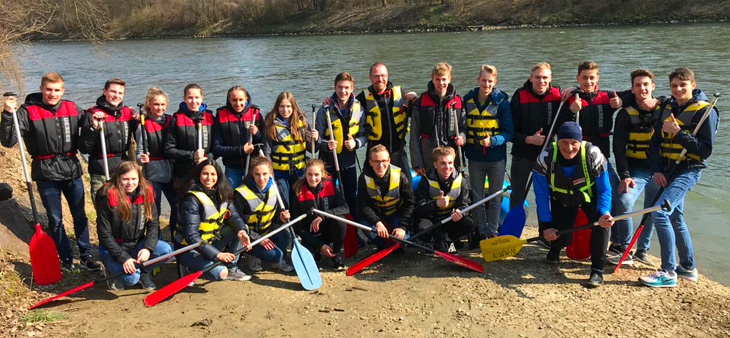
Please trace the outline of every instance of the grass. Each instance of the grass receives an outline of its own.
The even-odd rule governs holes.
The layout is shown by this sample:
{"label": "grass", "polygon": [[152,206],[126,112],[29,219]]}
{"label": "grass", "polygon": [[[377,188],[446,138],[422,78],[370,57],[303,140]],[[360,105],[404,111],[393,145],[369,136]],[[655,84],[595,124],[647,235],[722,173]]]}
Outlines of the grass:
{"label": "grass", "polygon": [[24,314],[21,318],[21,320],[29,323],[50,322],[65,319],[66,315],[63,313],[58,311],[44,310],[40,310],[36,311],[32,311]]}

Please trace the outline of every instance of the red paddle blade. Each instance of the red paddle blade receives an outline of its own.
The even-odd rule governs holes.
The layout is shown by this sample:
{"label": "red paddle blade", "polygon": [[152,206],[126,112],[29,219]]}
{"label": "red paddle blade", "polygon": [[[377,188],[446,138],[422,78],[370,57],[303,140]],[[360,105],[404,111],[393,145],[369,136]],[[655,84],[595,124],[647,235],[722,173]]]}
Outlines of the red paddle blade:
{"label": "red paddle blade", "polygon": [[144,304],[149,307],[153,306],[163,300],[186,287],[192,282],[202,275],[203,271],[197,271],[197,272],[186,275],[148,295],[144,299]]}
{"label": "red paddle blade", "polygon": [[[351,257],[358,253],[359,249],[358,244],[357,246],[356,229],[351,225],[346,225],[346,231],[343,244],[344,248],[344,252],[345,258]],[[352,216],[346,213],[345,218],[352,221]]]}
{"label": "red paddle blade", "polygon": [[94,285],[94,281],[93,280],[91,281],[86,283],[82,285],[76,287],[72,289],[51,297],[44,300],[29,307],[28,309],[30,310],[57,299],[76,292],[90,287]]}
{"label": "red paddle blade", "polygon": [[381,259],[387,255],[391,252],[400,247],[400,243],[396,243],[396,244],[377,252],[374,254],[354,264],[349,268],[347,270],[346,275],[350,276],[360,271],[367,266]]}
{"label": "red paddle blade", "polygon": [[632,237],[632,238],[628,246],[622,255],[621,259],[618,263],[614,268],[612,272],[613,273],[615,274],[619,269],[631,250],[637,239],[641,233],[644,227],[644,224],[640,224],[639,226]]}
{"label": "red paddle blade", "polygon": [[29,249],[33,274],[33,278],[36,284],[43,285],[54,283],[61,280],[61,274],[60,265],[54,242],[41,228],[40,224],[35,224],[35,232],[29,243]]}
{"label": "red paddle blade", "polygon": [[456,255],[448,253],[438,251],[434,251],[435,254],[457,264],[472,270],[479,272],[484,272],[484,267],[480,264],[472,260]]}

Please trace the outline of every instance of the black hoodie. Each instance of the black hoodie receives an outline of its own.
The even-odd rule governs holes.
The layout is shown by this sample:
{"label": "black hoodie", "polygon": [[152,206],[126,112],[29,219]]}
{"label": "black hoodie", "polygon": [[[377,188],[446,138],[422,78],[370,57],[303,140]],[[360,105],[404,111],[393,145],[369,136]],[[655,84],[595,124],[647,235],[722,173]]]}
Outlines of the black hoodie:
{"label": "black hoodie", "polygon": [[[378,178],[374,171],[369,164],[363,165],[363,171],[358,180],[358,194],[357,198],[360,217],[366,222],[373,225],[380,221],[383,221],[385,216],[377,205],[377,202],[368,195],[364,176],[366,175],[374,179],[381,192],[387,192],[389,183],[390,169],[385,173],[384,178]],[[405,171],[401,171],[400,185],[399,187],[402,204],[397,211],[401,216],[400,223],[397,227],[405,230],[410,227],[412,215],[415,203],[415,199],[410,182],[407,179]]]}

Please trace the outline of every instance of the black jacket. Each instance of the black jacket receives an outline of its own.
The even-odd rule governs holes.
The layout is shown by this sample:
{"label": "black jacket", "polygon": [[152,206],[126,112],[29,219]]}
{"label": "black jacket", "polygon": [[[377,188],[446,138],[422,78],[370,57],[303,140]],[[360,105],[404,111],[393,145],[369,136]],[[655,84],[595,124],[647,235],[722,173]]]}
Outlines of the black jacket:
{"label": "black jacket", "polygon": [[[533,135],[542,128],[542,135],[547,137],[553,121],[557,115],[560,104],[560,87],[554,87],[551,85],[547,91],[541,95],[534,92],[531,81],[527,79],[522,88],[517,89],[510,100],[514,134],[511,141],[513,143],[511,155],[532,160],[536,159],[540,152],[542,146],[527,144],[525,141],[526,137]],[[553,132],[554,135],[561,125],[555,125]]]}
{"label": "black jacket", "polygon": [[[367,150],[378,144],[382,144],[388,148],[392,152],[397,150],[399,151],[404,149],[406,144],[405,135],[403,139],[396,137],[395,123],[393,117],[392,110],[385,108],[393,106],[393,96],[380,94],[370,85],[367,90],[373,93],[373,96],[383,114],[381,129],[382,129],[382,138],[378,141],[368,141]],[[355,97],[360,103],[362,107],[367,107],[366,93],[363,91]],[[408,121],[410,116],[410,108],[403,107],[407,117],[405,121],[405,126],[409,125]],[[393,84],[388,81],[385,93],[392,93]],[[408,102],[405,97],[405,90],[401,93],[404,95],[403,100],[405,106]]]}
{"label": "black jacket", "polygon": [[[433,181],[438,181],[440,189],[447,195],[451,190],[452,183],[459,173],[456,169],[446,181],[441,181],[435,168],[433,168],[427,172],[426,176],[421,179],[415,193],[416,197],[416,205],[414,213],[419,218],[424,218],[441,221],[437,217],[437,212],[441,210],[436,204],[436,200],[432,199],[429,193],[429,179]],[[468,179],[462,177],[461,190],[459,195],[456,199],[453,209],[457,209],[462,210],[470,204],[470,191]]]}
{"label": "black jacket", "polygon": [[[378,222],[383,220],[384,216],[374,199],[370,198],[367,191],[364,175],[367,175],[373,178],[382,191],[388,191],[390,168],[383,178],[378,178],[371,166],[367,164],[363,166],[363,172],[360,176],[358,182],[358,194],[357,199],[359,216],[370,224],[374,225]],[[413,211],[415,203],[415,199],[410,182],[405,175],[409,174],[401,170],[400,185],[400,197],[402,201],[402,205],[397,211],[401,216],[400,223],[397,227],[405,230],[409,228],[411,224]]]}
{"label": "black jacket", "polygon": [[[306,187],[314,195],[308,197],[314,197],[310,199],[304,194],[299,196],[292,190],[290,199],[291,203],[291,214],[292,218],[307,213],[313,208],[333,214],[341,217],[349,213],[349,209],[339,188],[331,179],[325,179],[316,187],[312,188]],[[295,231],[309,247],[316,248],[320,248],[324,243],[313,233],[309,230],[311,222],[319,215],[310,215],[303,220],[297,223],[294,227]]]}
{"label": "black jacket", "polygon": [[137,121],[132,117],[133,113],[129,107],[125,107],[122,102],[118,107],[111,107],[106,101],[103,95],[96,100],[96,106],[89,108],[84,115],[81,124],[81,141],[79,144],[79,150],[85,154],[89,154],[89,174],[104,175],[102,152],[102,147],[100,139],[100,128],[93,128],[93,113],[99,111],[103,111],[107,115],[104,123],[107,157],[110,175],[115,168],[122,162],[128,160],[128,151],[130,147],[132,135],[136,127]]}
{"label": "black jacket", "polygon": [[197,138],[196,121],[201,120],[204,135],[203,138],[203,148],[208,158],[213,159],[213,155],[211,151],[212,131],[213,117],[211,111],[203,108],[205,111],[190,112],[184,107],[186,103],[181,103],[180,108],[173,116],[167,133],[165,139],[164,152],[166,157],[175,161],[174,166],[174,176],[179,179],[183,178],[191,172],[195,166],[194,157],[194,152],[198,149]]}
{"label": "black jacket", "polygon": [[[237,112],[228,104],[217,109],[214,120],[213,129],[212,153],[217,157],[222,157],[223,164],[227,167],[238,169],[244,169],[246,158],[252,154],[257,154],[259,150],[255,149],[251,154],[246,154],[243,150],[243,145],[252,137],[252,144],[262,143],[264,124],[264,120],[258,106],[248,103],[241,112]],[[244,121],[250,121],[253,119],[258,130],[257,134],[251,136],[249,131],[245,126]],[[247,92],[247,98],[251,99]]]}

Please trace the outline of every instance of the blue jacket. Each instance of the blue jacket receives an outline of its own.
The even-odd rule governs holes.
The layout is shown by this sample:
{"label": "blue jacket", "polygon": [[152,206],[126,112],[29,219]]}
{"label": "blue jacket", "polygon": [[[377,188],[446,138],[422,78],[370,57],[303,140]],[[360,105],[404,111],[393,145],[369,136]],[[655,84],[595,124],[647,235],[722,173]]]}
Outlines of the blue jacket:
{"label": "blue jacket", "polygon": [[[499,90],[495,86],[490,94],[485,105],[491,102],[500,102],[497,115],[499,121],[500,133],[491,138],[491,147],[487,148],[484,154],[482,147],[469,144],[464,145],[465,155],[468,159],[483,162],[494,162],[506,159],[506,143],[512,139],[513,135],[513,127],[510,103],[508,99],[508,94]],[[475,88],[463,97],[463,102],[462,107],[472,97],[479,106],[478,98],[479,88]],[[468,129],[468,124],[464,132],[466,134]],[[480,107],[481,110],[486,107]]]}

